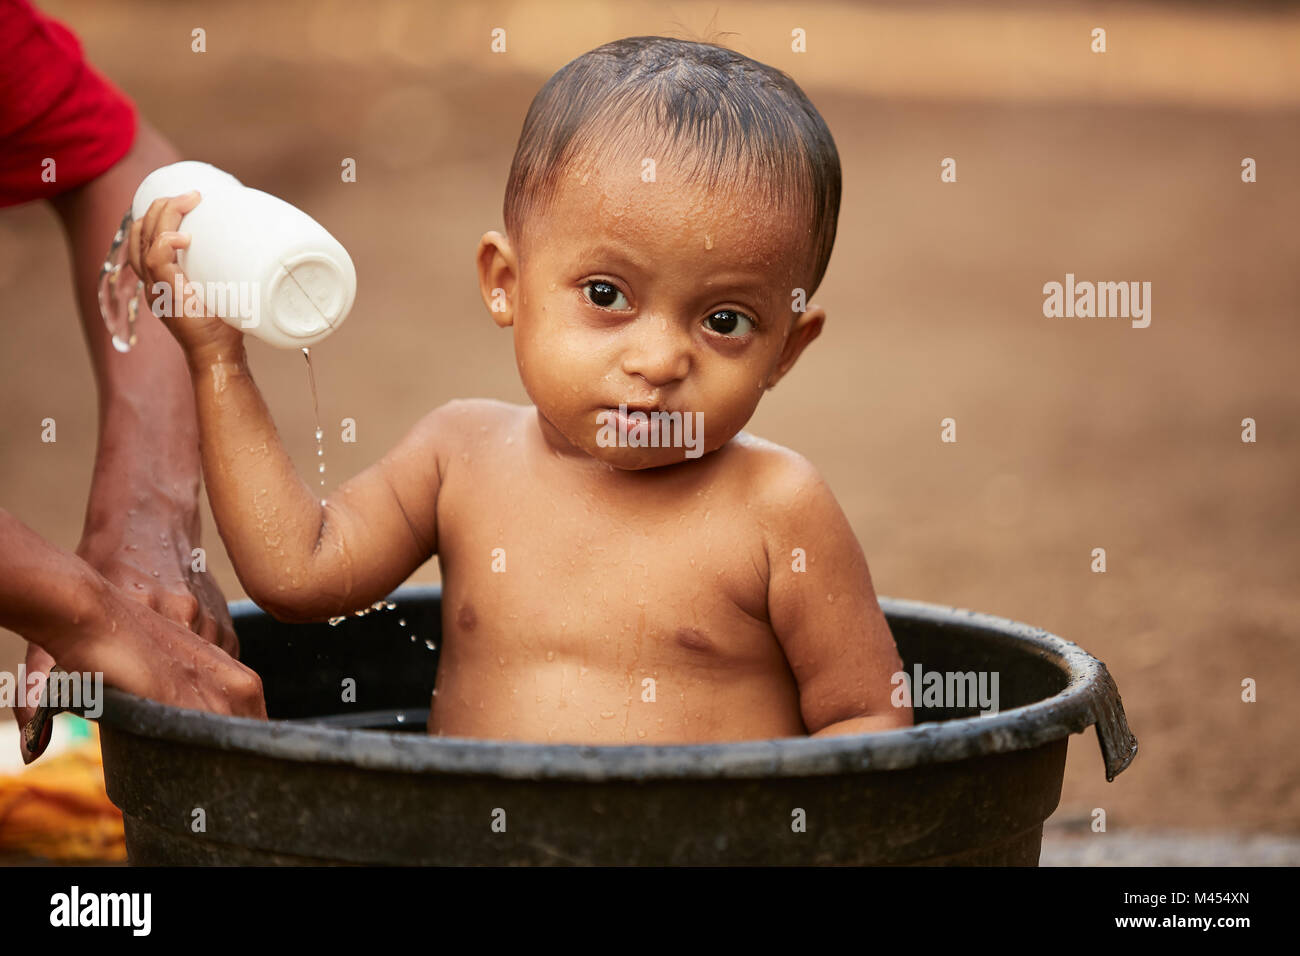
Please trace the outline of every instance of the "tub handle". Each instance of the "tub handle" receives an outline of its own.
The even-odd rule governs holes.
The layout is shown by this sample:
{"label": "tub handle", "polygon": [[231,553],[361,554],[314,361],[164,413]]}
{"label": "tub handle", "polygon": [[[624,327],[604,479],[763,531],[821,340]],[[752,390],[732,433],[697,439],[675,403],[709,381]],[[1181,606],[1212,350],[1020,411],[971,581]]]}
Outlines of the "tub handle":
{"label": "tub handle", "polygon": [[1104,664],[1098,661],[1098,674],[1092,683],[1092,715],[1094,719],[1108,782],[1114,780],[1116,776],[1130,765],[1138,750],[1138,741],[1128,726],[1121,699],[1116,685]]}

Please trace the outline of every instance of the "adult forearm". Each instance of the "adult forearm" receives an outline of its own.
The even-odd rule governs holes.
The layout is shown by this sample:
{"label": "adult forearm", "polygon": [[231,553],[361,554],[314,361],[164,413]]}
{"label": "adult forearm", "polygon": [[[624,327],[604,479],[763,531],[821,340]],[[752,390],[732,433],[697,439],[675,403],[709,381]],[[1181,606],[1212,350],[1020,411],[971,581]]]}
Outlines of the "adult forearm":
{"label": "adult forearm", "polygon": [[42,647],[57,660],[77,641],[81,629],[101,613],[104,582],[84,561],[50,543],[6,511],[0,508],[0,624]]}
{"label": "adult forearm", "polygon": [[175,515],[180,530],[198,536],[199,461],[194,406],[184,354],[174,339],[148,309],[141,309],[136,322],[137,342],[129,353],[116,352],[100,315],[97,291],[98,273],[107,249],[139,182],[153,169],[179,159],[177,152],[143,121],[134,145],[125,158],[100,177],[57,198],[53,204],[63,224],[71,252],[78,309],[99,391],[99,442],[87,516],[87,532],[112,531],[125,522],[127,512],[138,507],[163,508]]}

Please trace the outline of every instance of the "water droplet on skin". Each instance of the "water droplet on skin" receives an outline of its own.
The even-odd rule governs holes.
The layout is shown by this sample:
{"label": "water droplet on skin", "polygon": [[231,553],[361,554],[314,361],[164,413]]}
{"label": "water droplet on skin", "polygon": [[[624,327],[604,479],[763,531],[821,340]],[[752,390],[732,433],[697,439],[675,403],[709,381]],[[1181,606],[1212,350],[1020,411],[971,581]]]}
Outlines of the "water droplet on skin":
{"label": "water droplet on skin", "polygon": [[713,247],[713,239],[710,234],[706,234],[705,239],[704,248],[707,250],[711,250]]}
{"label": "water droplet on skin", "polygon": [[600,716],[603,719],[611,719],[617,716],[615,712],[610,711],[608,712],[601,712]]}
{"label": "water droplet on skin", "polygon": [[160,572],[156,570],[152,571],[152,575],[156,578],[160,577]]}
{"label": "water droplet on skin", "polygon": [[552,650],[548,650],[546,653],[546,661],[552,661],[555,656],[555,652]]}

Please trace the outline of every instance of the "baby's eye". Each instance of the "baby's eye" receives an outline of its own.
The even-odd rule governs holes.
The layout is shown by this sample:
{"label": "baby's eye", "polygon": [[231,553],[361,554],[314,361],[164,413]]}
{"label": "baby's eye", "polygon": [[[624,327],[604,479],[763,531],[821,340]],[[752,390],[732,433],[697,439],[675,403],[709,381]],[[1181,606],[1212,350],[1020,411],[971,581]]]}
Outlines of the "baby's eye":
{"label": "baby's eye", "polygon": [[[585,284],[584,290],[589,301],[602,308],[621,310],[628,308],[628,304],[626,298],[620,290],[611,283],[601,280],[594,280]],[[623,302],[621,307],[616,304],[621,300]]]}
{"label": "baby's eye", "polygon": [[754,322],[744,314],[733,310],[719,310],[711,315],[705,320],[705,324],[713,331],[728,337],[744,337],[754,326]]}

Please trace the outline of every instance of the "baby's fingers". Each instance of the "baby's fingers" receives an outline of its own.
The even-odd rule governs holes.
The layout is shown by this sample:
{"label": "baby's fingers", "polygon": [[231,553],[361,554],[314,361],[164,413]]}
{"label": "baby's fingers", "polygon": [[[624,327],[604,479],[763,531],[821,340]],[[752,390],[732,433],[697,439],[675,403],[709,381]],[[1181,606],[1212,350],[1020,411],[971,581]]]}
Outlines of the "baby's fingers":
{"label": "baby's fingers", "polygon": [[201,196],[196,190],[180,196],[156,200],[146,214],[145,221],[146,236],[156,239],[162,232],[173,232],[178,230],[183,217],[194,209],[199,203]]}
{"label": "baby's fingers", "polygon": [[187,234],[173,231],[166,231],[158,234],[154,242],[147,252],[145,263],[151,278],[171,284],[179,270],[177,250],[187,248],[191,245],[192,237]]}
{"label": "baby's fingers", "polygon": [[[155,314],[161,320],[186,314],[184,307],[190,291],[178,265],[177,250],[190,247],[191,237],[183,233],[164,232],[159,234],[145,255],[145,267],[147,271],[146,293]],[[172,294],[169,298],[162,295],[154,298],[155,288],[161,282]]]}
{"label": "baby's fingers", "polygon": [[199,194],[195,191],[182,196],[156,199],[149,207],[141,219],[132,223],[128,244],[130,261],[138,276],[148,284],[152,284],[154,277],[148,276],[142,269],[149,252],[155,245],[160,232],[177,230],[184,215],[193,210],[199,202]]}
{"label": "baby's fingers", "polygon": [[153,201],[144,215],[141,239],[141,247],[145,252],[154,245],[159,234],[164,231],[174,231],[178,229],[182,217],[196,207],[200,197],[196,190],[181,196],[159,198]]}

